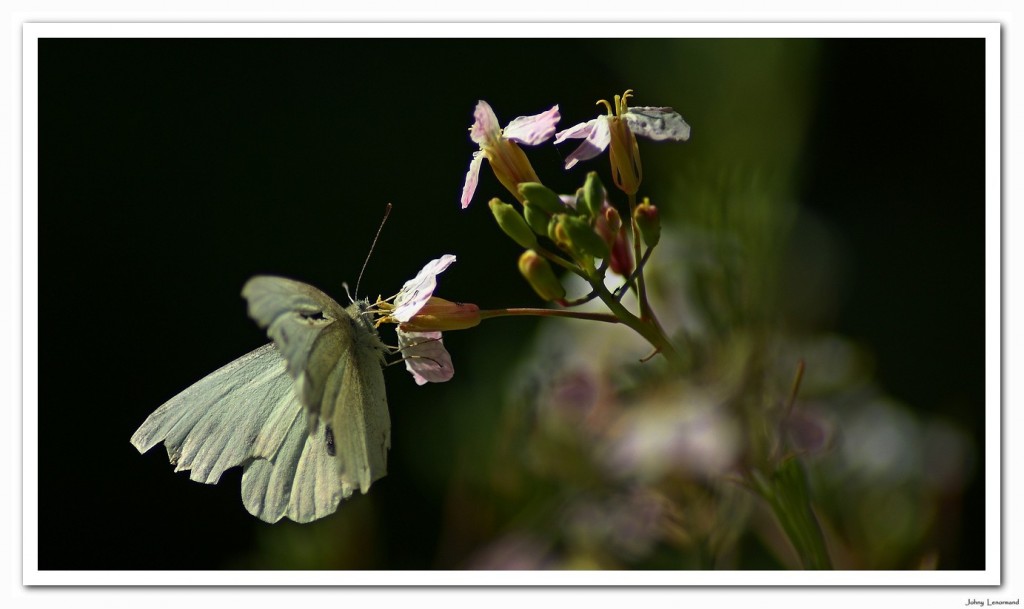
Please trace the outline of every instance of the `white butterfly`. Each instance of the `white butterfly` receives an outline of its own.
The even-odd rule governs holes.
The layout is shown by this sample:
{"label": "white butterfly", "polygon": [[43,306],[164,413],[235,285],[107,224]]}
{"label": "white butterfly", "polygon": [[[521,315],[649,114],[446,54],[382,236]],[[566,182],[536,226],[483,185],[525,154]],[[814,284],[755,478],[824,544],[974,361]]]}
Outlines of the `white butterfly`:
{"label": "white butterfly", "polygon": [[213,372],[154,411],[130,439],[141,453],[163,441],[175,471],[190,470],[190,479],[213,485],[229,467],[243,466],[242,499],[248,512],[271,524],[285,517],[297,522],[308,522],[331,514],[357,488],[365,494],[374,481],[384,476],[390,439],[390,424],[381,365],[388,348],[380,341],[364,299],[344,309],[324,292],[306,284],[278,277],[259,276],[250,280],[242,290],[252,316],[273,341]]}
{"label": "white butterfly", "polygon": [[[369,301],[360,300],[345,308],[315,287],[285,278],[258,275],[247,283],[242,291],[250,315],[274,341],[251,352],[208,375],[154,411],[130,439],[133,445],[143,453],[162,441],[177,472],[189,470],[192,481],[215,484],[226,469],[242,466],[242,498],[247,511],[271,524],[284,517],[305,523],[330,515],[356,488],[366,494],[372,483],[386,474],[387,452],[390,446],[390,421],[381,366],[390,349],[379,339]],[[405,332],[398,330],[407,368],[418,384],[448,381],[453,375],[450,356],[444,348],[440,332]],[[401,289],[390,309],[402,322],[411,320],[432,297],[438,275],[456,260],[447,254],[429,263]]]}

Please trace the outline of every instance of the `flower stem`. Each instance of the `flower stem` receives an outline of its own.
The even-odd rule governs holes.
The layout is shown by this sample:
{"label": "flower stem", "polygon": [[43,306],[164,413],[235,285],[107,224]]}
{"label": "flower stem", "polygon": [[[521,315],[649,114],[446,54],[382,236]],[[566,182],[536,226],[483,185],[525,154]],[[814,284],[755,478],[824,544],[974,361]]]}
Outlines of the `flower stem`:
{"label": "flower stem", "polygon": [[594,313],[562,310],[556,309],[528,308],[505,308],[507,309],[483,310],[479,311],[480,319],[482,320],[492,318],[512,316],[563,317],[610,323],[622,323],[620,319],[614,315],[605,313]]}
{"label": "flower stem", "polygon": [[[639,225],[636,220],[636,209],[637,205],[635,193],[628,195],[628,200],[630,212],[630,220],[633,236],[634,259],[638,267],[636,275],[637,298],[639,306],[640,320],[650,325],[654,329],[653,333],[661,338],[663,342],[671,348],[672,356],[665,352],[670,361],[674,359],[673,363],[678,365],[682,361],[665,336],[665,332],[658,319],[651,307],[648,299],[644,274],[644,265],[646,261],[641,255],[641,237]],[[652,342],[658,349],[663,350],[658,344]],[[648,253],[653,249],[649,248]]]}
{"label": "flower stem", "polygon": [[634,260],[638,266],[637,270],[636,279],[637,293],[640,311],[640,319],[645,321],[649,319],[651,315],[650,306],[647,298],[645,280],[642,266],[640,264],[642,259],[641,254],[641,236],[639,226],[636,220],[635,214],[637,205],[635,194],[628,194],[628,200],[630,215],[630,222],[632,231]]}
{"label": "flower stem", "polygon": [[566,260],[557,254],[550,251],[543,247],[538,245],[534,250],[541,256],[569,271],[585,279],[586,275],[579,266]]}
{"label": "flower stem", "polygon": [[682,369],[685,363],[683,359],[667,337],[659,325],[641,319],[626,309],[604,284],[602,277],[588,277],[588,280],[600,298],[620,322],[628,326],[642,336],[677,369]]}

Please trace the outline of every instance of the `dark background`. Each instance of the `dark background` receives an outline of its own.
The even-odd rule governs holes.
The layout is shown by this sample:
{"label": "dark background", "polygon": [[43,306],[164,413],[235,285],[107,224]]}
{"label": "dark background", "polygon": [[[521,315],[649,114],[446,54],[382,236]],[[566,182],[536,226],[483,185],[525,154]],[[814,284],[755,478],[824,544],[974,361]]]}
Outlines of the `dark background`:
{"label": "dark background", "polygon": [[[466,134],[477,99],[488,99],[502,123],[561,103],[563,128],[594,116],[593,101],[635,87],[637,105],[673,105],[695,127],[679,159],[741,157],[779,163],[794,176],[793,198],[834,230],[846,256],[835,311],[821,323],[871,348],[880,386],[919,411],[951,418],[984,446],[984,44],[982,40],[678,41],[656,40],[49,40],[39,42],[39,569],[199,569],[248,566],[245,556],[263,551],[258,533],[268,526],[247,515],[240,502],[238,469],[210,488],[172,474],[162,447],[140,457],[127,439],[150,412],[190,383],[266,341],[245,313],[239,289],[255,273],[283,274],[316,285],[342,301],[342,281],[353,286],[387,202],[396,205],[362,281],[361,296],[391,295],[428,260],[449,252],[460,259],[441,279],[441,295],[489,308],[538,304],[513,267],[519,248],[497,233],[485,202],[501,189],[486,166],[474,204],[464,212],[457,203],[473,147]],[[450,459],[469,438],[455,430],[488,422],[489,402],[452,403],[452,384],[418,388],[397,365],[386,370],[393,428],[388,477],[344,507],[374,514],[379,536],[364,549],[380,568],[429,568],[437,564],[437,532]],[[518,355],[533,323],[517,320],[490,323],[475,331],[445,335],[460,380],[485,388],[501,384],[478,373],[489,362]],[[964,498],[959,556],[946,557],[943,568],[984,568],[983,464],[980,450],[975,474]],[[573,189],[579,176],[561,176],[553,170],[570,148],[546,146],[527,153],[548,185]],[[793,95],[759,97],[774,87]]]}

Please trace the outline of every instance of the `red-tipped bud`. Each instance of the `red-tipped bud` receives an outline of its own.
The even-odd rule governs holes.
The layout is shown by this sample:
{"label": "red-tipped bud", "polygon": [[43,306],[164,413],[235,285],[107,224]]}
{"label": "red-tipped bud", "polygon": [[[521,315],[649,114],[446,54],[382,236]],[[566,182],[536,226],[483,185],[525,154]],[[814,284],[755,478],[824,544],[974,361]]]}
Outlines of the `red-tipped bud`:
{"label": "red-tipped bud", "polygon": [[598,217],[595,228],[607,244],[610,251],[609,267],[613,272],[626,277],[633,271],[633,256],[629,241],[619,213],[615,208],[606,203]]}
{"label": "red-tipped bud", "polygon": [[645,198],[643,202],[635,208],[634,217],[644,241],[648,248],[656,246],[660,240],[661,232],[661,224],[658,209]]}

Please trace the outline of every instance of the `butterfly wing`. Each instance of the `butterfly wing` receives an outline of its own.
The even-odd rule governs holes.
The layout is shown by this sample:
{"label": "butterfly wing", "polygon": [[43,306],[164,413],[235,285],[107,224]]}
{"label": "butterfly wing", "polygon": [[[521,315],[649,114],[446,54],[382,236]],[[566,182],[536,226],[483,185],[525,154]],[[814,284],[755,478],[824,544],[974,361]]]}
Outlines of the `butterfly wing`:
{"label": "butterfly wing", "polygon": [[249,304],[249,315],[265,328],[287,361],[288,372],[295,380],[295,391],[307,414],[308,432],[315,437],[318,424],[326,425],[324,436],[329,432],[334,438],[336,472],[344,489],[358,488],[365,494],[373,482],[386,474],[386,453],[390,445],[390,425],[381,366],[385,349],[372,325],[362,314],[362,305],[356,304],[344,309],[324,293],[309,285],[280,277],[259,276],[250,280],[242,291]]}
{"label": "butterfly wing", "polygon": [[130,439],[139,452],[146,452],[159,442],[163,442],[176,472],[189,470],[191,480],[214,485],[227,468],[242,465],[251,458],[273,458],[284,439],[287,427],[281,424],[302,411],[292,389],[292,381],[275,346],[271,343],[242,356],[212,373],[168,401],[151,414]]}
{"label": "butterfly wing", "polygon": [[250,513],[267,522],[276,522],[284,515],[298,522],[307,522],[334,513],[341,499],[351,494],[351,487],[345,488],[337,475],[325,440],[326,426],[319,423],[313,434],[308,433],[304,410],[293,389],[294,383],[276,346],[269,343],[220,368],[174,397],[151,414],[130,439],[141,454],[163,441],[175,471],[189,471],[190,480],[211,484],[217,483],[225,470],[243,465],[242,500]]}
{"label": "butterfly wing", "polygon": [[335,456],[330,453],[327,426],[318,422],[313,434],[308,431],[305,417],[301,416],[302,408],[294,410],[295,416],[286,430],[284,440],[274,460],[257,459],[249,462],[244,468],[241,486],[243,503],[249,512],[263,521],[273,523],[285,517],[300,523],[306,523],[330,515],[336,511],[341,499],[350,497],[354,487],[344,484],[339,476]]}

